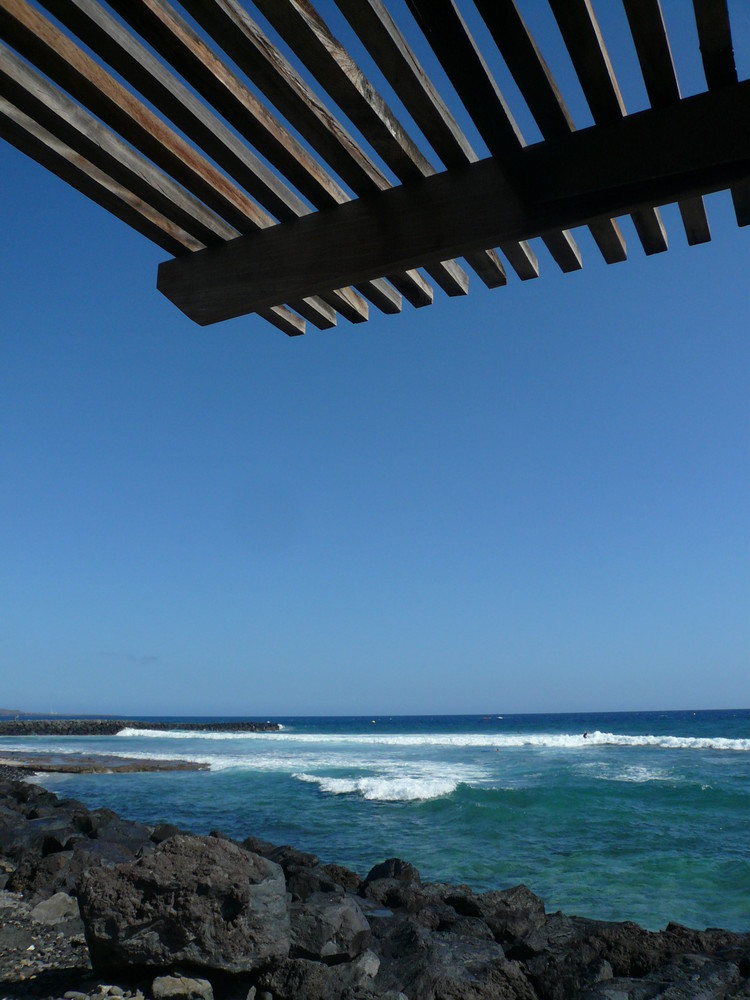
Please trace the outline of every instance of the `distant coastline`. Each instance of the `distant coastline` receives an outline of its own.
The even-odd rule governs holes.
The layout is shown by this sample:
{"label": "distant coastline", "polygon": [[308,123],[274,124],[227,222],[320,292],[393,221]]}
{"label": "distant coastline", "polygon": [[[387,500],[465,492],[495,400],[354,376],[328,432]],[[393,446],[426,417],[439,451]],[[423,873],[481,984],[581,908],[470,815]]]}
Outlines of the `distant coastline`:
{"label": "distant coastline", "polygon": [[281,727],[278,723],[249,721],[197,723],[186,721],[157,722],[138,720],[99,718],[63,718],[53,717],[34,718],[25,717],[0,720],[0,736],[100,736],[115,735],[124,729],[167,731],[234,732],[272,732],[279,731]]}

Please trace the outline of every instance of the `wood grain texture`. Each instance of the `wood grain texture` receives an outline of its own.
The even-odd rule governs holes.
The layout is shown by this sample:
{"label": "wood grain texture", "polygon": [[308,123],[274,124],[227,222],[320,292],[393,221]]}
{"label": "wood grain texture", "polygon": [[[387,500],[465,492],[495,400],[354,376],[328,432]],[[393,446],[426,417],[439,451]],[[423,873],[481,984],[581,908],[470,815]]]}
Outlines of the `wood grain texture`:
{"label": "wood grain texture", "polygon": [[[626,114],[625,106],[606,46],[590,0],[548,0],[559,27],[595,122],[600,125],[607,125],[615,122]],[[667,251],[668,247],[666,233],[657,209],[634,213],[633,222],[646,255]]]}
{"label": "wood grain texture", "polygon": [[[400,100],[446,167],[455,168],[477,161],[476,154],[402,33],[394,21],[382,0],[336,0],[338,6],[363,43]],[[489,288],[507,283],[504,268],[494,251],[489,250],[481,253],[469,255],[465,259]],[[514,260],[518,260],[520,267],[519,276],[527,278],[531,269],[534,277],[539,273],[530,267],[533,256],[530,247],[509,247]]]}
{"label": "wood grain texture", "polygon": [[750,116],[750,81],[687,98],[675,105],[628,115],[607,126],[596,126],[523,149],[524,168],[531,187],[539,191],[536,202],[523,201],[493,158],[298,220],[293,227],[278,227],[160,266],[158,287],[198,323],[209,323],[298,294],[314,294],[334,280],[360,281],[391,267],[407,267],[434,254],[461,255],[479,246],[523,239],[721,189],[750,178],[750,134],[735,125]]}
{"label": "wood grain texture", "polygon": [[170,254],[175,256],[201,249],[204,245],[84,158],[6,99],[0,95],[0,136],[28,156]]}
{"label": "wood grain texture", "polygon": [[[44,0],[46,6],[178,127],[280,220],[287,221],[309,213],[310,209],[273,171],[266,167],[232,131],[153,57],[120,23],[104,12],[96,0]],[[223,115],[307,195],[318,208],[348,200],[347,194],[217,57],[205,43],[169,5],[158,0],[128,0],[124,3],[113,0],[112,6],[210,100],[221,109]],[[388,313],[401,308],[398,293],[383,279],[365,285],[368,299]]]}
{"label": "wood grain texture", "polygon": [[[624,5],[648,95],[652,107],[658,107],[679,101],[681,96],[679,85],[659,0],[624,0]],[[710,241],[711,234],[702,197],[679,202],[679,207],[689,246]]]}
{"label": "wood grain texture", "polygon": [[[365,76],[347,51],[333,35],[320,14],[305,0],[256,0],[255,5],[295,53],[345,115],[367,140],[400,181],[405,183],[433,174],[434,168],[419,149],[385,101]],[[428,272],[449,296],[466,294],[468,283],[459,265],[454,260],[431,265]]]}

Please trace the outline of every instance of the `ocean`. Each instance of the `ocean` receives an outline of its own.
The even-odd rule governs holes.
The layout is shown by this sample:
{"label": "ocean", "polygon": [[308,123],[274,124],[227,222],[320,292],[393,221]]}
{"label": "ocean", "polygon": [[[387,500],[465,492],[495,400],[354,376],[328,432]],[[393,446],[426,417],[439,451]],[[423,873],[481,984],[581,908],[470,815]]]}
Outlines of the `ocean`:
{"label": "ocean", "polygon": [[90,807],[107,806],[130,818],[150,823],[168,821],[200,834],[216,829],[240,840],[250,834],[278,843],[289,843],[364,874],[375,864],[394,855],[413,862],[426,880],[465,883],[478,891],[523,883],[543,898],[548,909],[608,920],[633,920],[653,930],[672,920],[690,926],[750,931],[750,710],[589,714],[448,716],[340,718],[271,718],[283,726],[279,732],[234,734],[125,730],[113,737],[0,738],[0,750],[111,753],[134,757],[183,758],[210,763],[206,772],[42,776],[42,783],[59,795],[78,798]]}

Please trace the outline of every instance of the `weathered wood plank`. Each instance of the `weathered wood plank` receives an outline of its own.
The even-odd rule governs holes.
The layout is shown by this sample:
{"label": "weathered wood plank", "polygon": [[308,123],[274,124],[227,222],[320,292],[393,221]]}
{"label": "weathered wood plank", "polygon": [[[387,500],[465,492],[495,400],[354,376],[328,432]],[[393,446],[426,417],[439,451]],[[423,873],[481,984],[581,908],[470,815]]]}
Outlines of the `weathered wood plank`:
{"label": "weathered wood plank", "polygon": [[0,136],[28,156],[170,254],[176,256],[201,249],[204,245],[107,175],[3,97],[0,97]]}
{"label": "weathered wood plank", "polygon": [[[478,160],[476,154],[390,14],[382,0],[336,0],[338,6],[362,41],[389,83],[446,167],[459,167]],[[504,270],[496,254],[492,250],[467,256],[467,262],[490,288],[506,282]],[[509,248],[514,260],[524,260],[520,270],[520,277],[527,278],[535,260],[529,246]]]}
{"label": "weathered wood plank", "polygon": [[[525,145],[522,135],[484,59],[456,5],[454,0],[407,0],[408,5],[462,101],[472,117],[490,152],[501,163],[511,179],[521,186],[523,181],[520,165],[520,154]],[[542,237],[550,252],[563,271],[575,270],[581,267],[580,254],[571,233],[566,232],[559,234],[546,234]]]}
{"label": "weathered wood plank", "polygon": [[49,77],[198,197],[240,232],[271,224],[273,220],[183,139],[169,128],[127,89],[120,84],[70,39],[24,0],[0,0],[0,35],[22,55],[35,65],[42,66]]}
{"label": "weathered wood plank", "polygon": [[[96,0],[42,0],[45,6],[103,58],[268,209],[284,222],[308,213],[310,209],[221,122],[117,21],[105,12]],[[112,6],[176,68],[222,110],[222,114],[308,196],[318,208],[349,200],[345,192],[222,62],[211,51],[205,43],[169,5],[158,0],[128,0],[124,3],[113,0]],[[363,285],[369,299],[386,313],[400,310],[399,294],[382,279]]]}
{"label": "weathered wood plank", "polygon": [[[677,102],[681,97],[679,85],[659,0],[623,0],[650,103],[654,107]],[[711,235],[702,197],[679,202],[679,206],[689,246],[710,241]]]}
{"label": "weathered wood plank", "polygon": [[[477,0],[477,7],[544,137],[550,139],[569,133],[575,127],[558,87],[535,41],[521,15],[514,0]],[[627,256],[624,238],[615,220],[601,220],[589,228],[607,264],[624,261]]]}
{"label": "weathered wood plank", "polygon": [[[349,119],[361,132],[401,181],[405,182],[433,174],[434,169],[405,131],[391,110],[365,77],[344,47],[334,37],[321,17],[309,4],[295,0],[256,0],[256,6],[290,46]],[[468,289],[468,279],[454,260],[430,264],[425,269],[448,295],[464,295]]]}
{"label": "weathered wood plank", "polygon": [[[612,123],[626,114],[624,103],[604,40],[590,0],[549,0],[550,6],[557,22],[596,124],[604,125]],[[636,230],[646,255],[667,251],[668,246],[665,229],[657,211],[652,210],[645,213],[636,212],[632,215]]]}
{"label": "weathered wood plank", "polygon": [[[358,196],[387,188],[391,185],[387,179],[247,13],[235,0],[183,0],[183,5],[201,26],[259,88],[276,108],[325,160]],[[387,274],[388,279],[413,306],[421,307],[432,303],[432,289],[418,273]],[[132,0],[162,18],[166,0]],[[129,20],[128,8],[131,0],[113,0],[119,11]],[[178,38],[181,44],[187,36],[182,31]],[[194,62],[191,75],[196,71]],[[153,21],[148,30],[153,30]]]}
{"label": "weathered wood plank", "polygon": [[276,306],[269,309],[263,309],[258,311],[258,315],[291,338],[305,334],[305,321],[299,316],[286,306]]}
{"label": "weathered wood plank", "polygon": [[213,245],[236,237],[239,232],[213,212],[56,87],[7,47],[0,42],[0,93],[9,101],[107,176],[152,206],[163,216],[194,237],[198,247]]}
{"label": "weathered wood plank", "polygon": [[[33,63],[44,65],[45,73],[145,155],[184,186],[241,233],[273,225],[275,221],[183,139],[50,22],[24,0],[0,0],[0,36],[5,37],[14,48]],[[356,310],[359,319],[367,318],[367,304],[355,292],[341,298],[341,312],[349,317]]]}
{"label": "weathered wood plank", "polygon": [[[701,55],[706,79],[709,89],[719,88],[735,84],[738,78],[734,56],[729,15],[726,0],[693,0],[694,11],[699,38]],[[738,225],[743,226],[750,224],[750,185],[743,184],[732,187],[731,194]]]}
{"label": "weathered wood plank", "polygon": [[522,200],[494,158],[307,217],[289,226],[270,229],[160,266],[158,288],[197,322],[208,323],[299,294],[313,294],[335,281],[359,281],[394,267],[403,268],[434,255],[460,255],[479,247],[551,232],[725,188],[750,177],[750,133],[735,124],[750,117],[750,80],[728,88],[696,95],[671,106],[628,115],[607,126],[596,126],[523,149],[522,158],[530,188],[538,190],[538,201]]}
{"label": "weathered wood plank", "polygon": [[309,213],[309,207],[272,171],[243,142],[158,60],[126,30],[122,23],[106,12],[97,0],[40,0],[44,7],[140,93],[154,107],[168,119],[279,220],[284,221]]}

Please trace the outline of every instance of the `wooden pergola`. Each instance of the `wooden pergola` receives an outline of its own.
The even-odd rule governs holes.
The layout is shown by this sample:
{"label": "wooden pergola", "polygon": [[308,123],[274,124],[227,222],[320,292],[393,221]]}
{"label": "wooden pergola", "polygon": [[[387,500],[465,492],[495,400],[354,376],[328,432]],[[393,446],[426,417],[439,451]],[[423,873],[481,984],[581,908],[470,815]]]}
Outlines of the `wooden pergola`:
{"label": "wooden pergola", "polygon": [[[659,0],[605,0],[622,4],[651,107],[628,115],[591,0],[532,0],[550,8],[594,123],[577,129],[567,103],[522,15],[522,0],[407,0],[398,21],[384,0],[336,0],[353,48],[362,48],[378,90],[323,19],[335,0],[255,0],[181,0],[181,11],[165,0],[0,0],[0,135],[168,252],[172,258],[158,266],[158,288],[184,313],[201,325],[255,312],[289,335],[303,334],[307,320],[320,329],[368,319],[368,303],[387,314],[432,303],[434,281],[447,295],[466,295],[470,270],[490,289],[507,284],[509,269],[522,280],[538,277],[540,264],[528,241],[539,237],[564,273],[581,268],[581,254],[570,229],[587,226],[606,263],[626,260],[625,241],[616,219],[629,214],[646,255],[666,251],[668,243],[659,207],[676,201],[690,245],[711,239],[702,195],[730,188],[738,225],[750,223],[750,81],[738,81],[726,0],[685,0],[685,15],[695,18],[706,91],[682,98]],[[501,60],[543,139],[527,144],[490,69]],[[490,156],[479,157],[458,122],[468,115]],[[442,94],[416,55],[441,65]],[[390,105],[399,105],[411,119],[409,132]],[[480,25],[483,51],[468,25]]]}

